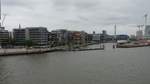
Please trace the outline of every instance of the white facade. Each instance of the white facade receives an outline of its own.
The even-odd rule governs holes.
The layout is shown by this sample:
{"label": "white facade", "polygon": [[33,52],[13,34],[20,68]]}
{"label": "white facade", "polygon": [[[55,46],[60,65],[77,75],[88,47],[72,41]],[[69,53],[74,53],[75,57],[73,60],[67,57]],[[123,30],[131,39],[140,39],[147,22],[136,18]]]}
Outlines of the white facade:
{"label": "white facade", "polygon": [[144,31],[140,30],[136,32],[136,38],[141,39],[143,38],[143,32]]}
{"label": "white facade", "polygon": [[91,40],[96,41],[100,41],[100,34],[93,34],[93,39]]}
{"label": "white facade", "polygon": [[146,37],[150,37],[150,25],[147,25],[145,29],[145,35]]}

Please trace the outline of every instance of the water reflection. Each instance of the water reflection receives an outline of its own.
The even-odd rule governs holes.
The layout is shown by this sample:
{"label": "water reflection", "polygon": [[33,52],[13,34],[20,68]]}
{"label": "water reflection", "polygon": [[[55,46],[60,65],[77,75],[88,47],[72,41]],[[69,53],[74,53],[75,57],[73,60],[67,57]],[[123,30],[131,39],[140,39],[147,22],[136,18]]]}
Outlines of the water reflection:
{"label": "water reflection", "polygon": [[[44,54],[23,56],[0,57],[0,69],[1,79],[0,84],[149,84],[150,82],[150,69],[149,62],[150,58],[149,54],[150,54],[148,46],[147,48],[125,49],[117,49],[113,50],[111,45],[106,45],[107,47],[105,51],[94,51],[72,52],[57,52]],[[1,74],[7,74],[6,77],[5,77]]]}

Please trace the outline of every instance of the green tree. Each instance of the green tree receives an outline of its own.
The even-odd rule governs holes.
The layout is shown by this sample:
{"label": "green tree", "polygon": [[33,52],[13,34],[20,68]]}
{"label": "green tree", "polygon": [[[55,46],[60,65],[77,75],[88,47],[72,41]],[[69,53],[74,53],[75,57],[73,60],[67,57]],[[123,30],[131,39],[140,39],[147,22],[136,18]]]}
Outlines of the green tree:
{"label": "green tree", "polygon": [[15,40],[11,38],[10,38],[8,42],[9,42],[10,45],[15,45]]}
{"label": "green tree", "polygon": [[33,46],[34,44],[32,40],[26,40],[25,43],[26,46],[29,47]]}

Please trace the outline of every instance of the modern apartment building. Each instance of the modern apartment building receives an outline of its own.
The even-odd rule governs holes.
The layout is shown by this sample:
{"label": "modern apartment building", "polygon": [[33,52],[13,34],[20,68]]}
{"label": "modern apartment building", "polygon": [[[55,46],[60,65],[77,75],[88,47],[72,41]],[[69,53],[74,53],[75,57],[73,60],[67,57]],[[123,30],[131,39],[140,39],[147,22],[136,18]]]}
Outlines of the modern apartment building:
{"label": "modern apartment building", "polygon": [[13,37],[16,45],[25,45],[26,37],[26,29],[13,29]]}
{"label": "modern apartment building", "polygon": [[13,35],[16,45],[25,45],[25,42],[29,41],[28,40],[32,41],[34,45],[40,45],[38,46],[48,45],[48,32],[47,28],[43,27],[26,27],[28,28],[19,29],[21,28],[17,29],[14,29],[13,31]]}
{"label": "modern apartment building", "polygon": [[42,27],[29,27],[25,28],[27,29],[26,33],[26,37],[27,39],[32,41],[35,45],[40,45],[40,46],[44,45],[48,45],[48,33],[49,33],[47,29],[48,28]]}
{"label": "modern apartment building", "polygon": [[7,45],[9,42],[9,34],[8,30],[5,30],[4,27],[0,27],[0,48],[4,46],[2,45]]}
{"label": "modern apartment building", "polygon": [[72,31],[71,35],[72,37],[72,42],[75,44],[86,44],[87,37],[87,33],[83,31]]}
{"label": "modern apartment building", "polygon": [[48,38],[49,42],[49,43],[51,46],[52,47],[57,46],[58,41],[57,34],[56,32],[49,32]]}
{"label": "modern apartment building", "polygon": [[59,45],[63,45],[67,43],[68,41],[68,39],[69,31],[68,31],[64,29],[61,29],[57,30],[53,30],[51,33],[51,41],[58,41],[54,43],[57,43]]}

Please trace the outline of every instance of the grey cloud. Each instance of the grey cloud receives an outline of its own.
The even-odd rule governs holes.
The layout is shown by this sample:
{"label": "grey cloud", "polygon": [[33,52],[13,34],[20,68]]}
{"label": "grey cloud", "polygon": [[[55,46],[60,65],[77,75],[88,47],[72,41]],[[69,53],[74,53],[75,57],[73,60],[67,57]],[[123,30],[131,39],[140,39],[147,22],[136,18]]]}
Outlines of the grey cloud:
{"label": "grey cloud", "polygon": [[19,6],[25,5],[25,3],[19,0],[4,0],[6,1],[2,1],[3,5],[12,6],[16,6],[21,5]]}
{"label": "grey cloud", "polygon": [[3,5],[11,8],[13,7],[17,7],[30,8],[28,9],[33,8],[34,5],[35,7],[35,3],[31,0],[6,0],[2,1]]}
{"label": "grey cloud", "polygon": [[83,10],[81,9],[86,10],[91,10],[89,9],[93,10],[97,8],[97,7],[101,5],[100,4],[99,0],[91,0],[93,1],[88,0],[90,1],[84,0],[76,2],[74,4],[76,8],[78,8],[79,11],[80,9]]}
{"label": "grey cloud", "polygon": [[[3,12],[9,12],[7,13],[11,15],[7,18],[7,20],[6,24],[9,28],[9,26],[13,26],[15,24],[19,24],[19,23],[28,25],[32,26],[33,24],[36,25],[45,25],[49,27],[50,27],[51,24],[56,25],[66,25],[70,24],[75,25],[88,25],[88,26],[92,25],[96,25],[100,27],[102,26],[100,25],[109,25],[118,24],[122,25],[135,24],[142,24],[144,20],[143,19],[143,15],[146,13],[150,13],[150,4],[149,6],[150,1],[148,0],[2,0],[3,2],[4,9],[2,10],[6,10]],[[86,26],[85,30],[89,30],[91,29]],[[72,29],[74,28],[72,27],[71,27]]]}

